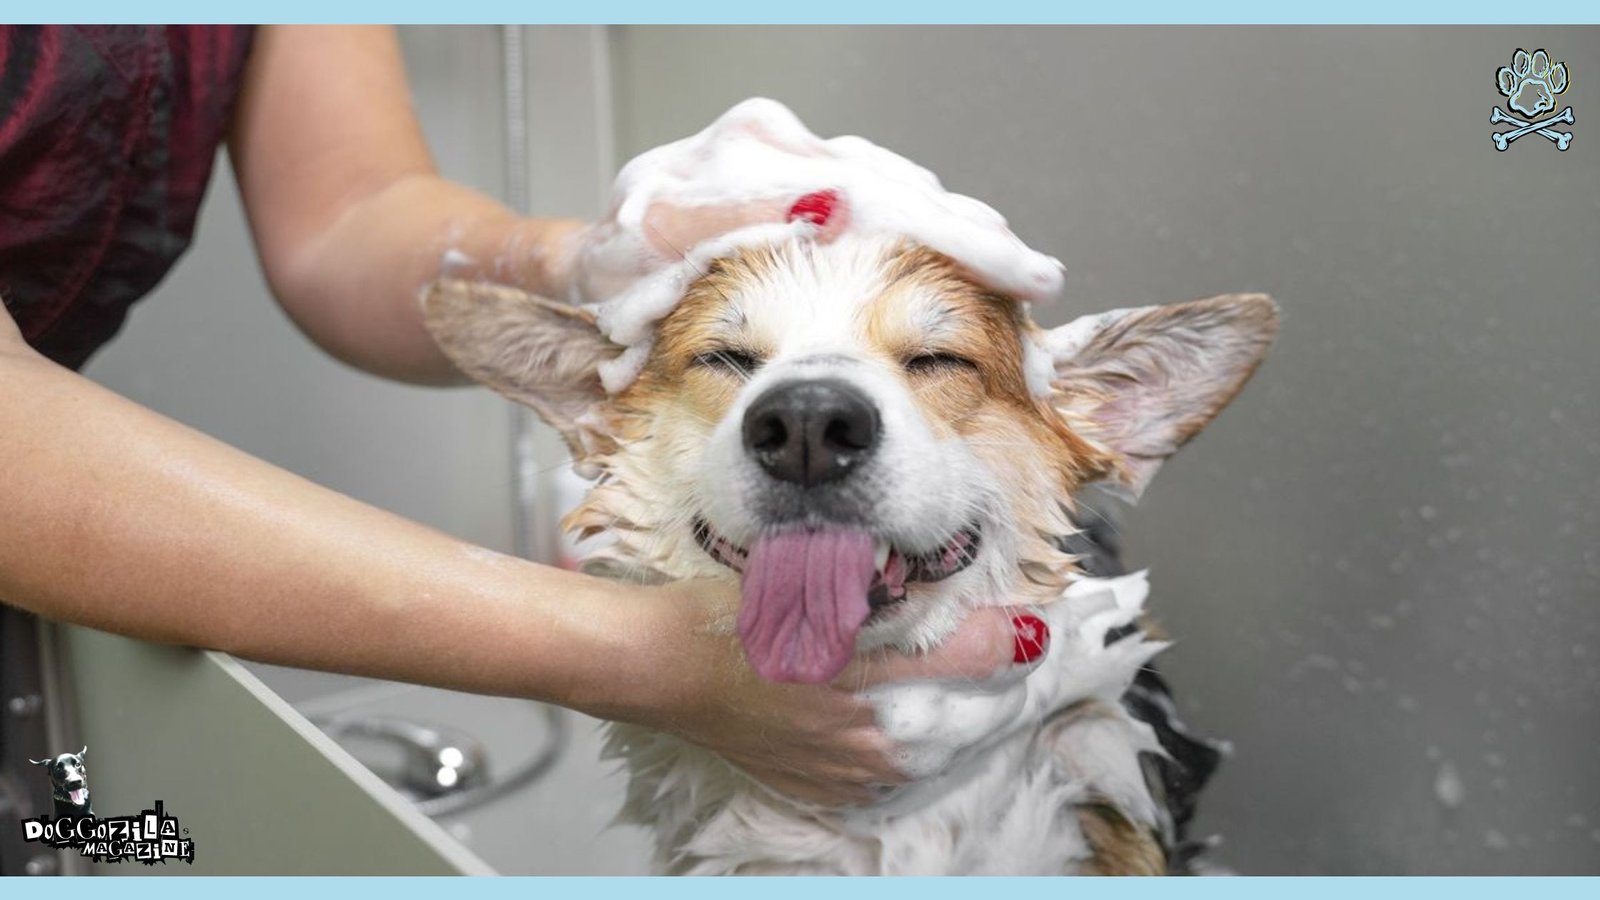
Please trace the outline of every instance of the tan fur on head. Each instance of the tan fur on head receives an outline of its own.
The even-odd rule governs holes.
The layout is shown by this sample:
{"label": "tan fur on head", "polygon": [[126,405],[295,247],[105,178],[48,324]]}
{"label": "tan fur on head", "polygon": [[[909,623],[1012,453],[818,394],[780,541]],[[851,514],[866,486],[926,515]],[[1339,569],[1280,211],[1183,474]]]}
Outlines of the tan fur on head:
{"label": "tan fur on head", "polygon": [[[965,440],[1003,484],[1007,502],[1024,524],[1016,533],[1019,579],[1012,599],[1018,602],[1044,602],[1061,591],[1071,560],[1056,550],[1047,538],[1074,530],[1067,516],[1075,488],[1115,470],[1112,454],[1076,433],[1042,398],[1032,396],[1023,373],[1023,340],[1030,327],[1020,305],[976,285],[951,260],[927,248],[893,244],[881,257],[881,277],[872,296],[862,298],[853,324],[862,357],[895,374],[938,437]],[[639,451],[655,460],[622,459],[634,450],[608,456],[602,465],[613,472],[650,473],[652,479],[670,478],[665,469],[704,442],[709,431],[730,412],[743,383],[696,364],[698,357],[724,346],[761,359],[774,353],[783,333],[763,326],[759,311],[748,311],[734,298],[759,297],[771,282],[788,278],[805,256],[791,247],[750,249],[716,262],[659,327],[651,355],[638,380],[609,404],[621,448],[650,435],[651,446]],[[639,519],[616,508],[620,491],[601,489],[580,519],[589,522]],[[907,363],[928,356],[931,348],[969,360],[974,366],[906,371]]]}

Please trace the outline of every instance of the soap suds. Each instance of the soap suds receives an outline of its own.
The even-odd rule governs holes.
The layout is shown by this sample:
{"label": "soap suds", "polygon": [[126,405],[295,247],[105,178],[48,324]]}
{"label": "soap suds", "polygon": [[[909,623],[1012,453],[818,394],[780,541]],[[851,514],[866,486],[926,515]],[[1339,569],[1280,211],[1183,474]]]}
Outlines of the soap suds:
{"label": "soap suds", "polygon": [[[1051,643],[1044,662],[1010,687],[959,681],[892,682],[869,689],[864,695],[874,704],[881,727],[901,748],[900,765],[912,778],[927,778],[969,759],[1021,730],[1037,724],[1047,712],[1095,699],[1114,707],[1143,666],[1168,644],[1131,638],[1105,644],[1106,632],[1137,620],[1149,591],[1146,572],[1141,571],[1114,578],[1077,577],[1058,600],[1037,611],[1050,627]],[[896,802],[914,806],[927,796],[919,785],[909,790]]]}
{"label": "soap suds", "polygon": [[1024,375],[1030,391],[1036,397],[1048,397],[1052,392],[1052,385],[1055,378],[1055,369],[1054,362],[1048,351],[1031,335],[1024,335],[1022,342]]}
{"label": "soap suds", "polygon": [[[759,98],[741,102],[696,135],[647,151],[626,165],[615,181],[610,215],[593,229],[582,252],[572,300],[593,309],[603,334],[629,351],[606,367],[602,377],[607,391],[618,391],[636,379],[656,323],[672,309],[712,260],[749,248],[820,235],[823,224],[804,214],[789,221],[756,223],[690,247],[677,247],[678,258],[661,258],[654,248],[646,216],[659,204],[682,208],[731,206],[777,200],[786,203],[822,192],[835,195],[849,235],[902,236],[953,258],[990,289],[1023,302],[1049,301],[1061,292],[1064,271],[1058,260],[1030,249],[1009,230],[1001,214],[976,199],[946,191],[932,172],[861,137],[847,136],[824,140],[812,134],[782,103]],[[1029,384],[1039,387],[1043,369],[1030,365]]]}
{"label": "soap suds", "polygon": [[442,277],[451,277],[471,269],[476,265],[476,261],[470,256],[456,249],[448,249],[442,254],[439,269]]}

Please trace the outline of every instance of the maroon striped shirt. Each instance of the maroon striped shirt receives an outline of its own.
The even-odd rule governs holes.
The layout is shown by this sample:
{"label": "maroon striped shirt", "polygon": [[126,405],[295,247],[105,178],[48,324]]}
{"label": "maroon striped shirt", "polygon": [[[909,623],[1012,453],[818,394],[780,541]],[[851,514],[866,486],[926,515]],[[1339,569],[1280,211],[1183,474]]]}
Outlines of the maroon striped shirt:
{"label": "maroon striped shirt", "polygon": [[0,26],[0,296],[30,344],[55,361],[77,368],[120,328],[129,306],[156,286],[190,243],[196,216],[240,86],[253,32],[249,26]]}

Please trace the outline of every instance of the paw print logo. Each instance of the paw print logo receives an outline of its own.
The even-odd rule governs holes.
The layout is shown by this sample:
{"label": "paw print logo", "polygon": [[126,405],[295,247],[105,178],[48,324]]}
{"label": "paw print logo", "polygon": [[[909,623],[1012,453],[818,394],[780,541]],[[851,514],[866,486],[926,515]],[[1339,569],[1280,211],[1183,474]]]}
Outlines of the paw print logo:
{"label": "paw print logo", "polygon": [[1573,133],[1558,131],[1550,126],[1558,124],[1573,124],[1575,120],[1570,106],[1558,114],[1535,120],[1533,118],[1556,107],[1556,96],[1566,91],[1569,82],[1567,68],[1563,62],[1552,62],[1545,49],[1537,49],[1532,54],[1522,49],[1516,49],[1510,66],[1502,66],[1497,73],[1497,84],[1500,94],[1507,98],[1507,108],[1526,116],[1529,120],[1516,117],[1496,107],[1491,112],[1491,123],[1507,123],[1516,127],[1512,131],[1493,133],[1492,137],[1498,150],[1505,151],[1513,141],[1530,133],[1536,133],[1556,144],[1559,151],[1566,151],[1570,145]]}
{"label": "paw print logo", "polygon": [[1497,78],[1500,93],[1508,99],[1508,107],[1527,116],[1534,116],[1555,108],[1555,95],[1564,92],[1567,86],[1567,69],[1562,61],[1552,64],[1545,50],[1540,48],[1531,54],[1519,48],[1514,54],[1512,66],[1498,69]]}

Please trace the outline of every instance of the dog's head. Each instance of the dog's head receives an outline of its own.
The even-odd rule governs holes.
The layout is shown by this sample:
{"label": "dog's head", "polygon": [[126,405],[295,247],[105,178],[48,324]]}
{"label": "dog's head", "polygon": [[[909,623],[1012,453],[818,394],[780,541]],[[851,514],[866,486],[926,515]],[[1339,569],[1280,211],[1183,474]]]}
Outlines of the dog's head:
{"label": "dog's head", "polygon": [[1073,532],[1071,498],[1085,484],[1109,479],[1137,495],[1162,461],[1201,429],[1235,395],[1261,359],[1276,329],[1276,307],[1264,296],[1243,295],[1093,315],[1046,333],[1033,326],[1020,304],[981,288],[946,257],[904,242],[848,239],[824,245],[804,241],[744,252],[715,262],[660,323],[639,376],[616,396],[603,393],[595,368],[620,353],[580,310],[499,288],[455,282],[434,286],[426,302],[429,326],[462,370],[537,411],[567,435],[576,453],[604,475],[573,525],[616,530],[627,555],[674,576],[740,574],[744,587],[738,627],[754,669],[771,679],[821,682],[837,673],[855,650],[884,645],[927,646],[944,637],[972,604],[1048,600],[1058,594],[1073,564],[1058,539]]}
{"label": "dog's head", "polygon": [[86,745],[78,754],[64,753],[52,758],[41,760],[28,760],[33,764],[43,766],[51,777],[54,799],[73,806],[87,808],[89,801],[89,793],[86,780],[87,772],[84,759],[88,750]]}

